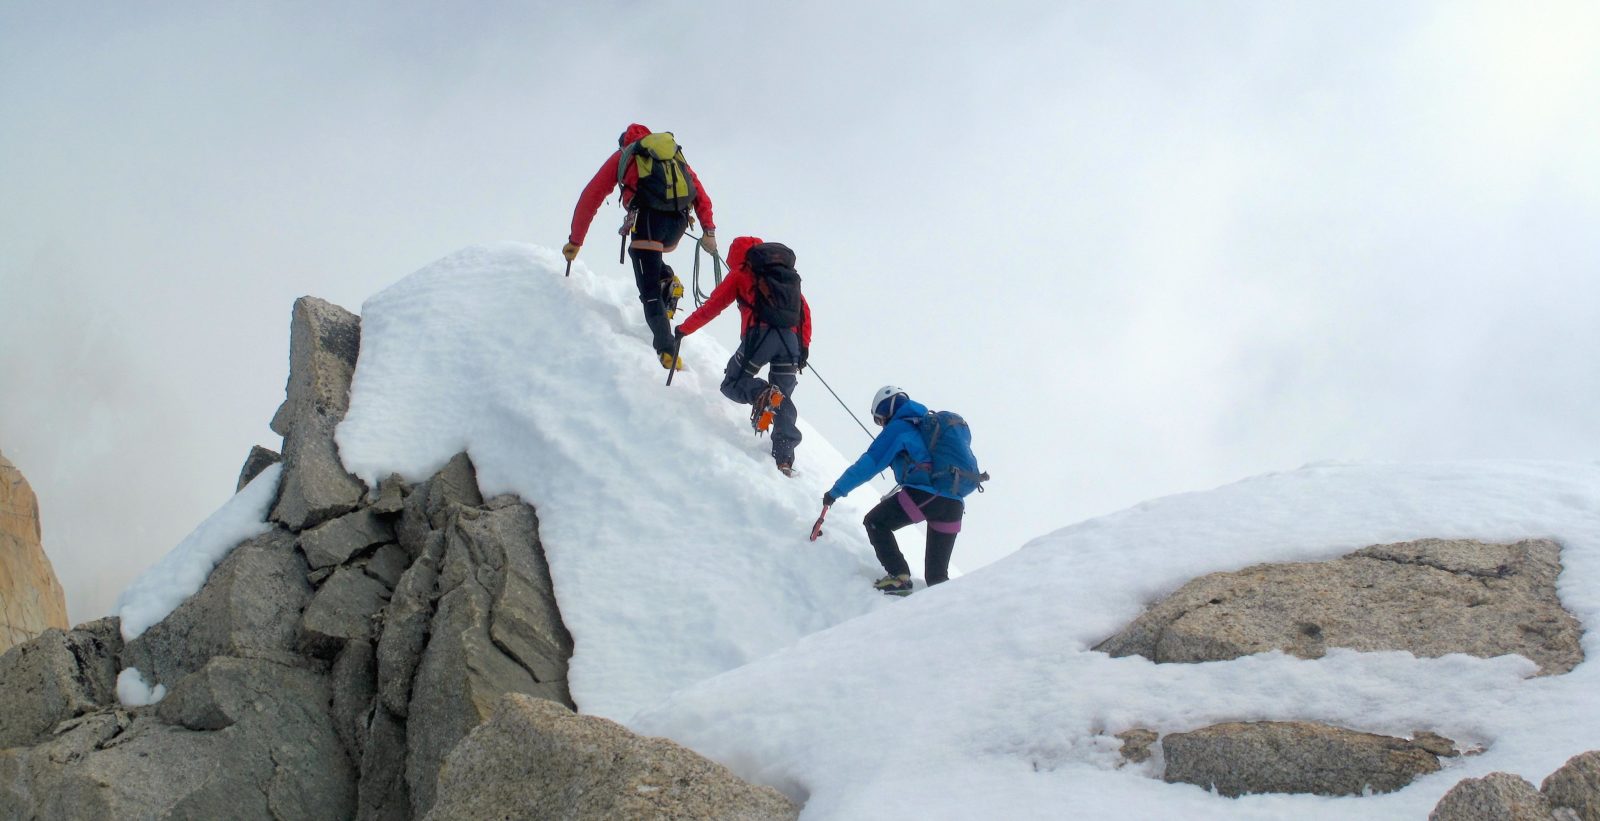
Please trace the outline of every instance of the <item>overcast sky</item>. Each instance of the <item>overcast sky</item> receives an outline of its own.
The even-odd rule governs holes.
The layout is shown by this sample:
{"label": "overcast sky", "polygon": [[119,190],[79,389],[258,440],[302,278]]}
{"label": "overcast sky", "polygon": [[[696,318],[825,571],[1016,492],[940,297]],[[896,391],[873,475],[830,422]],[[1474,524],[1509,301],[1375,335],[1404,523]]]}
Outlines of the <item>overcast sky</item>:
{"label": "overcast sky", "polygon": [[[250,445],[280,446],[267,425],[283,395],[292,300],[311,293],[350,308],[426,263],[468,244],[509,238],[559,247],[576,197],[630,121],[676,133],[715,203],[722,238],[751,233],[793,246],[815,314],[814,364],[858,415],[883,382],[968,417],[992,490],[974,502],[954,562],[970,571],[1054,528],[1155,497],[1318,461],[1530,457],[1593,461],[1600,420],[1600,6],[1590,2],[1050,3],[191,3],[11,3],[0,6],[0,446],[40,494],[45,538],[76,622],[104,615],[118,591],[228,497]],[[801,412],[847,452],[867,439],[814,379],[796,395]],[[614,208],[602,209],[582,259],[593,267],[615,266]],[[736,323],[724,318],[712,330],[731,345]]]}

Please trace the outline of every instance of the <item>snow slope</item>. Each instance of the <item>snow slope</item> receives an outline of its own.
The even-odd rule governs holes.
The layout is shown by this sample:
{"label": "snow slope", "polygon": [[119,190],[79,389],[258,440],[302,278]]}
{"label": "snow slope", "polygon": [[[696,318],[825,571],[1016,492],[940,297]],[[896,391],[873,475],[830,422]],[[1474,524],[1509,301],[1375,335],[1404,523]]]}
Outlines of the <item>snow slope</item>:
{"label": "snow slope", "polygon": [[[580,709],[672,738],[806,802],[804,818],[1422,818],[1459,779],[1505,769],[1538,781],[1575,753],[1600,746],[1600,515],[1600,466],[1507,461],[1403,465],[1327,463],[1155,501],[1055,532],[968,576],[904,600],[885,599],[867,587],[880,572],[858,524],[874,495],[863,490],[836,506],[824,540],[805,541],[818,498],[847,462],[804,423],[832,399],[801,381],[802,477],[782,479],[748,428],[745,412],[715,391],[727,353],[708,333],[689,338],[683,352],[691,368],[668,389],[646,339],[630,279],[577,266],[567,279],[555,251],[506,242],[466,249],[412,275],[367,301],[349,414],[336,435],[347,467],[372,484],[393,472],[421,481],[465,448],[486,494],[513,492],[535,504],[560,607],[576,643],[570,686]],[[1534,664],[1519,657],[1417,659],[1405,653],[1333,652],[1314,662],[1275,654],[1207,664],[1156,665],[1139,658],[1114,659],[1087,649],[1138,615],[1143,606],[1200,574],[1262,562],[1330,559],[1365,545],[1424,537],[1555,538],[1565,546],[1559,592],[1585,627],[1587,661],[1566,675],[1532,679]],[[1425,729],[1486,748],[1397,793],[1374,797],[1252,796],[1234,800],[1159,780],[1159,761],[1119,769],[1115,733],[1138,726],[1174,733],[1223,720],[1308,719],[1401,736]],[[121,608],[136,629],[176,603],[164,568],[214,565],[215,545],[263,527],[265,473],[127,594]]]}
{"label": "snow slope", "polygon": [[[1572,755],[1600,745],[1600,467],[1519,461],[1413,465],[1324,464],[1250,479],[1212,491],[1164,498],[1058,531],[956,582],[916,594],[898,606],[823,632],[767,659],[689,688],[633,720],[634,729],[675,739],[808,802],[804,818],[1424,818],[1444,792],[1463,778],[1502,769],[1538,782]],[[1200,574],[1269,561],[1325,560],[1363,546],[1424,537],[1474,537],[1493,541],[1553,536],[1564,544],[1560,595],[1585,627],[1586,662],[1567,675],[1529,679],[1536,666],[1522,657],[1418,659],[1407,653],[1334,652],[1314,662],[1275,653],[1216,663],[1156,665],[1138,657],[1117,659],[1087,649],[1139,614],[1143,606]],[[1229,800],[1193,786],[1161,783],[1154,763],[1117,770],[1117,733],[1138,725],[1172,733],[1225,720],[1308,719],[1397,736],[1428,729],[1488,751],[1456,760],[1398,793],[1370,797],[1256,796]]]}
{"label": "snow slope", "polygon": [[[748,408],[728,401],[717,390],[728,353],[706,332],[686,339],[683,354],[690,370],[679,374],[670,388],[649,344],[632,279],[613,266],[600,275],[576,263],[569,278],[558,253],[531,245],[503,243],[469,248],[425,268],[368,300],[362,308],[362,340],[349,411],[336,436],[345,465],[371,485],[394,471],[412,481],[424,480],[462,449],[471,455],[484,494],[514,493],[536,505],[558,602],[576,644],[569,675],[573,696],[582,711],[621,720],[686,685],[735,668],[826,627],[887,605],[869,582],[881,574],[858,524],[873,493],[863,490],[835,507],[828,541],[806,541],[824,490],[848,462],[804,422],[829,397],[802,378],[797,394],[804,440],[798,451],[799,478],[782,478],[748,423]],[[732,309],[717,322],[735,323]]]}

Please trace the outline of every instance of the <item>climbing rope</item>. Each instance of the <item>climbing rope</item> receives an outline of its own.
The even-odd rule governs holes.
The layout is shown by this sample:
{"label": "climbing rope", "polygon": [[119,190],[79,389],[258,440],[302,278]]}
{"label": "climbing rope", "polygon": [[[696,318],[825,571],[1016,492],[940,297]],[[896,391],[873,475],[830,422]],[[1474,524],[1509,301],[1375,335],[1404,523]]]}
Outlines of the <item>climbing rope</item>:
{"label": "climbing rope", "polygon": [[[685,235],[696,242],[693,270],[692,289],[697,309],[709,299],[709,293],[701,292],[700,277],[701,266],[700,255],[704,247],[699,243],[700,237],[685,231]],[[805,368],[820,381],[840,405],[869,438],[875,438],[870,431],[813,366],[808,363]],[[718,253],[708,252],[714,260],[714,287],[721,284],[723,280],[722,271],[725,263]]]}

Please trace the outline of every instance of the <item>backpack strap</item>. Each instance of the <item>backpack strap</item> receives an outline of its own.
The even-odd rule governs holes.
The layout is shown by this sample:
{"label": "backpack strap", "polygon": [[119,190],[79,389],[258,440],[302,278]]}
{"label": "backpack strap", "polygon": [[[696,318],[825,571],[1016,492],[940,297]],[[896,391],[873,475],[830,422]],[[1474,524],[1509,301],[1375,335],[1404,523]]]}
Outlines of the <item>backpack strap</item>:
{"label": "backpack strap", "polygon": [[635,141],[628,144],[621,149],[619,153],[619,161],[617,171],[617,184],[619,189],[626,190],[625,175],[627,166],[639,149],[639,142]]}

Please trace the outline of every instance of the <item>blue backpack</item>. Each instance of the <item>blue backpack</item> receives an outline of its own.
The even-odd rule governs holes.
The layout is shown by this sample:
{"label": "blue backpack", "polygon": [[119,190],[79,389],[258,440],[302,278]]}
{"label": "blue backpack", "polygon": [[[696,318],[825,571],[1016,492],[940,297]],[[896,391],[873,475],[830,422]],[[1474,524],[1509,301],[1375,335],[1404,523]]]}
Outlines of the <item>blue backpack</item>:
{"label": "blue backpack", "polygon": [[980,471],[971,447],[970,427],[960,415],[947,411],[930,411],[917,425],[932,460],[931,469],[923,469],[920,465],[906,477],[910,480],[928,484],[938,492],[963,498],[975,491],[983,492],[982,483],[990,479],[989,474]]}

